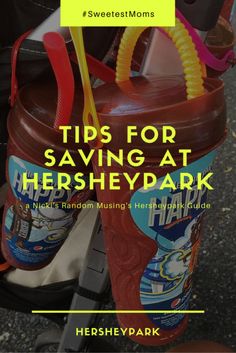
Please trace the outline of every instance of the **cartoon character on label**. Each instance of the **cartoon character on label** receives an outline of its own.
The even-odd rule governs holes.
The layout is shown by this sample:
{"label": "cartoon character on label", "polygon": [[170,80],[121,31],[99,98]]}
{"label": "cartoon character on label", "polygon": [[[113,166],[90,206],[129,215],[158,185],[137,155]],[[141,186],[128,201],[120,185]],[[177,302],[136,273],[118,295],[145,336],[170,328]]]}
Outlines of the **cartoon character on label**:
{"label": "cartoon character on label", "polygon": [[[156,235],[156,239],[158,250],[155,256],[150,262],[143,275],[140,286],[141,298],[142,304],[149,309],[160,303],[160,309],[170,309],[183,310],[187,308],[189,298],[191,293],[192,275],[197,260],[197,256],[200,243],[200,239],[202,219],[204,211],[194,218],[190,216],[167,225],[160,230]],[[163,319],[150,317],[155,322],[157,321],[166,324],[163,315]],[[168,230],[169,238],[166,235]],[[179,320],[182,318],[179,315]],[[173,232],[170,237],[172,229]]]}
{"label": "cartoon character on label", "polygon": [[15,245],[22,249],[27,250],[26,242],[33,243],[43,241],[47,243],[60,241],[67,236],[68,233],[74,223],[74,218],[71,212],[67,214],[64,210],[53,207],[46,209],[43,208],[31,209],[20,200],[16,200],[16,204],[10,207],[7,213],[7,238],[10,242],[14,237],[16,240]]}
{"label": "cartoon character on label", "polygon": [[7,239],[11,241],[14,236],[17,236],[16,245],[21,248],[24,248],[24,241],[28,240],[31,234],[32,228],[34,227],[40,229],[42,228],[41,224],[36,220],[32,218],[32,214],[30,209],[26,207],[28,206],[19,200],[16,200],[16,204],[11,207],[8,211],[8,215],[11,214],[12,216],[12,221],[10,227],[10,232],[7,233]]}

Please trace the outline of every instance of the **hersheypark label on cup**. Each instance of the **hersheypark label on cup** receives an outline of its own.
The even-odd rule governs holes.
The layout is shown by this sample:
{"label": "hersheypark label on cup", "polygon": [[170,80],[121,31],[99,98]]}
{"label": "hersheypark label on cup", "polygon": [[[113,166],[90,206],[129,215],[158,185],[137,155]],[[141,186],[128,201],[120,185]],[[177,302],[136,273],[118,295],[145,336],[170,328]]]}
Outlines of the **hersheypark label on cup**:
{"label": "hersheypark label on cup", "polygon": [[100,27],[111,26],[115,27],[128,26],[136,27],[143,26],[158,26],[162,27],[169,26],[167,27],[175,26],[175,0],[94,0],[89,0],[85,1],[75,0],[61,0],[61,26],[69,27],[78,26],[102,26]]}
{"label": "hersheypark label on cup", "polygon": [[[144,272],[140,284],[140,299],[142,304],[146,310],[187,310],[191,291],[192,274],[195,266],[200,242],[202,220],[207,202],[207,188],[197,189],[197,182],[190,190],[178,188],[181,172],[187,172],[196,177],[198,173],[204,174],[210,171],[216,154],[216,150],[187,166],[172,173],[171,176],[177,187],[176,190],[169,189],[160,190],[159,185],[162,179],[155,186],[148,190],[140,189],[135,192],[131,199],[131,207],[130,212],[135,223],[144,234],[156,242],[157,248],[156,255],[151,259]],[[148,314],[152,322],[162,329],[175,329],[184,318],[184,314],[170,314],[166,315],[152,314]]]}

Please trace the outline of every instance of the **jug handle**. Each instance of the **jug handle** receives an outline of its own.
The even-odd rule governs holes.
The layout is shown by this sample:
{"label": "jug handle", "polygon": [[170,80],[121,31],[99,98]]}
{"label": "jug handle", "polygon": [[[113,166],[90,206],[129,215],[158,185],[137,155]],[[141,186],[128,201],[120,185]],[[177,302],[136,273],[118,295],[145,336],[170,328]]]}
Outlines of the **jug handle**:
{"label": "jug handle", "polygon": [[11,66],[12,70],[11,77],[11,88],[10,101],[10,105],[12,108],[15,102],[18,91],[18,81],[16,75],[16,69],[19,51],[22,44],[25,39],[29,36],[32,31],[31,29],[20,36],[15,42],[12,48],[11,59]]}
{"label": "jug handle", "polygon": [[[32,31],[33,30],[29,30],[18,38],[14,44],[12,48],[11,63],[12,70],[11,79],[11,93],[9,99],[11,107],[14,105],[18,91],[18,82],[16,74],[17,58],[18,60],[19,51],[23,41],[29,36]],[[102,62],[92,56],[88,54],[86,56],[88,64],[89,72],[94,76],[106,82],[115,82],[115,71],[106,65]],[[77,60],[75,54],[72,53],[69,58],[78,65]]]}

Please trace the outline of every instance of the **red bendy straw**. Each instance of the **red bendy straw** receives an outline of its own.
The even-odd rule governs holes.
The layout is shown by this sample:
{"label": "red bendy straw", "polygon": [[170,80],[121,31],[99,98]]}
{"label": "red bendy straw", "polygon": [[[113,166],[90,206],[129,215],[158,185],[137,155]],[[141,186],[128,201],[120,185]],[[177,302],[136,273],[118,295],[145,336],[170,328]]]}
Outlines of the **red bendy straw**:
{"label": "red bendy straw", "polygon": [[43,40],[44,45],[46,50],[54,72],[57,81],[58,91],[58,99],[56,115],[54,126],[55,130],[59,128],[59,126],[69,125],[70,120],[73,106],[75,86],[73,73],[69,57],[65,43],[64,39],[59,33],[55,32],[49,32],[44,35]]}

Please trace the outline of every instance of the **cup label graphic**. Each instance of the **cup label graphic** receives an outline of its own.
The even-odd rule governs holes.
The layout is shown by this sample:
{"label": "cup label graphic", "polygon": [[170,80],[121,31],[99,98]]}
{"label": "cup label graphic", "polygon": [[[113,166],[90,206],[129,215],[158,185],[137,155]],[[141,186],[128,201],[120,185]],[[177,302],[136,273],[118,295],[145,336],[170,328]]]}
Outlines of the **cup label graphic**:
{"label": "cup label graphic", "polygon": [[[11,199],[4,222],[8,248],[13,257],[22,263],[26,265],[41,263],[45,261],[60,248],[74,224],[78,213],[78,209],[70,207],[70,205],[87,201],[90,191],[86,188],[83,192],[79,192],[73,188],[75,182],[71,182],[71,190],[57,190],[57,172],[30,163],[15,156],[10,156],[8,167]],[[27,190],[23,190],[22,174],[26,172],[28,179],[32,178],[33,173],[38,173],[38,189],[34,191],[34,184],[28,183]],[[44,190],[42,183],[42,179],[43,173],[48,173],[52,173],[54,189],[50,190]]]}
{"label": "cup label graphic", "polygon": [[[216,151],[214,151],[185,167],[171,173],[172,180],[174,181],[177,188],[176,190],[169,189],[159,190],[160,185],[164,178],[160,179],[156,186],[148,190],[140,189],[135,192],[131,199],[131,208],[130,212],[135,223],[144,234],[155,241],[158,249],[156,255],[151,259],[142,276],[140,286],[140,300],[145,310],[187,310],[191,293],[192,274],[196,263],[200,241],[202,221],[207,203],[207,189],[198,190],[196,181],[197,173],[206,174],[211,170],[214,159],[216,155]],[[148,314],[151,321],[160,328],[167,330],[171,330],[177,327],[184,318],[184,314]],[[181,190],[179,185],[180,175],[183,172],[192,174],[195,180],[191,190]]]}

